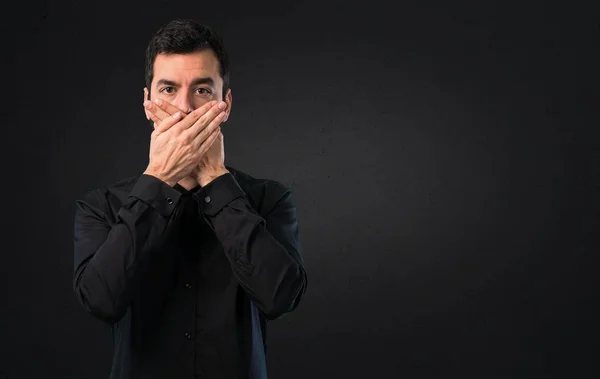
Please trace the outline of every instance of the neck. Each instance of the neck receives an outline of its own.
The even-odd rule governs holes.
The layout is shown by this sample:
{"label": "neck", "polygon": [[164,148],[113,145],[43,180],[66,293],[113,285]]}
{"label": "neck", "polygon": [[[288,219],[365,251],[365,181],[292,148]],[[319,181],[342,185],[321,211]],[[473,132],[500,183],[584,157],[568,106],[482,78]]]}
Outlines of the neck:
{"label": "neck", "polygon": [[178,184],[185,188],[188,191],[198,186],[198,182],[194,178],[190,177],[185,177],[178,182]]}

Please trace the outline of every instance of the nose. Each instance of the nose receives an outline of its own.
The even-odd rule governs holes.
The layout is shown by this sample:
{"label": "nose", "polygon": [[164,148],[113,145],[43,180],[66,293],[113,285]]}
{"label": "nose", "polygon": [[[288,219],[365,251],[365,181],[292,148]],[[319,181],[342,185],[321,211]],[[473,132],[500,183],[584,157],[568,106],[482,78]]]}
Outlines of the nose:
{"label": "nose", "polygon": [[183,93],[183,91],[181,91],[178,95],[174,104],[176,106],[182,111],[186,113],[190,113],[193,109],[192,104],[188,95]]}

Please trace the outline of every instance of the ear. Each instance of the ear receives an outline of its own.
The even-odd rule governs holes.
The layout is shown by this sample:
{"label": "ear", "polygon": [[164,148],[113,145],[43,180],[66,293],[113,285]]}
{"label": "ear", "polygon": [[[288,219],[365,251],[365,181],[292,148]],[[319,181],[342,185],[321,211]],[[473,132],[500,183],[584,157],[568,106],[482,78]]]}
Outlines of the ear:
{"label": "ear", "polygon": [[[150,100],[149,93],[147,87],[144,87],[144,101],[149,100]],[[148,112],[144,106],[144,111],[145,115],[148,120],[150,119],[149,116]]]}
{"label": "ear", "polygon": [[232,94],[231,89],[228,89],[227,93],[224,99],[224,100],[227,104],[227,107],[225,119],[224,118],[223,122],[226,122],[231,112],[232,102]]}

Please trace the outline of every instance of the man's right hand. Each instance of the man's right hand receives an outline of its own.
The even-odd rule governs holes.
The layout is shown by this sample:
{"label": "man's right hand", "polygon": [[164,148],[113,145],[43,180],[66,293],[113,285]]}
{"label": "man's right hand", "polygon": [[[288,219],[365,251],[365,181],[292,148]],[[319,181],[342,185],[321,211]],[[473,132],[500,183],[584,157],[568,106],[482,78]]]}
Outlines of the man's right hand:
{"label": "man's right hand", "polygon": [[165,118],[158,123],[151,136],[149,160],[148,168],[143,173],[154,176],[172,186],[182,179],[190,175],[208,149],[219,135],[220,131],[220,125],[224,119],[225,113],[218,105],[223,102],[212,101],[182,117],[182,113],[178,112]]}

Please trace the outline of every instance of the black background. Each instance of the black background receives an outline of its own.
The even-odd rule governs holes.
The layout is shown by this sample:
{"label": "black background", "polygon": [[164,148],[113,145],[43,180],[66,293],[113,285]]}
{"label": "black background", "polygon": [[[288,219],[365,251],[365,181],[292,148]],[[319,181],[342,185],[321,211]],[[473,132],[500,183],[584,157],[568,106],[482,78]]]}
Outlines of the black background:
{"label": "black background", "polygon": [[144,2],[86,2],[11,3],[16,9],[3,11],[2,40],[2,129],[3,227],[0,287],[0,378],[107,378],[112,350],[109,328],[82,311],[71,288],[74,201],[87,190],[142,172],[147,161],[150,132],[142,110],[144,49],[155,29],[175,17],[194,18],[215,28],[223,37],[231,56],[233,112],[224,129],[227,164],[254,175],[278,180],[294,188],[309,283],[306,296],[296,312],[270,324],[268,365],[271,378],[584,378],[599,375],[596,362],[600,348],[595,332],[598,285],[599,147],[597,128],[599,23],[593,3],[477,1],[331,2],[182,2],[153,0]]}

